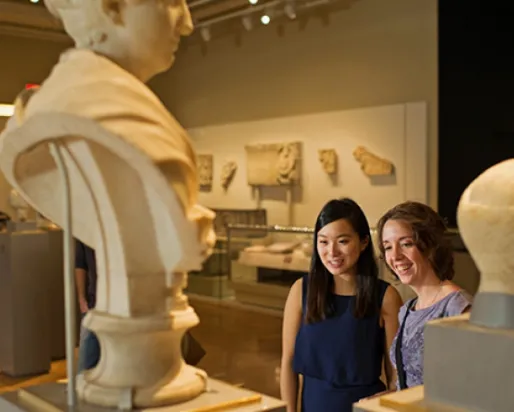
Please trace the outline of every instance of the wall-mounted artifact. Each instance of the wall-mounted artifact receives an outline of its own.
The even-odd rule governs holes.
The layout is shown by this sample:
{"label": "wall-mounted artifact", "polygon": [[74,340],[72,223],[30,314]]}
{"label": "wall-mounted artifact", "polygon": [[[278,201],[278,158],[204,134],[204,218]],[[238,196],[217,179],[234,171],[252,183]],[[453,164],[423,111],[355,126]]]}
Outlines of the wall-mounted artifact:
{"label": "wall-mounted artifact", "polygon": [[322,166],[324,171],[328,174],[335,174],[337,171],[337,155],[335,149],[320,149],[318,152],[319,160]]}
{"label": "wall-mounted artifact", "polygon": [[268,186],[291,185],[299,184],[300,180],[301,156],[301,142],[292,142],[290,143],[262,144],[246,146],[248,184],[258,186]]}
{"label": "wall-mounted artifact", "polygon": [[385,159],[381,158],[367,150],[365,147],[359,146],[354,150],[353,155],[356,160],[361,164],[361,170],[368,176],[382,176],[389,175],[393,174],[394,166],[391,162]]}
{"label": "wall-mounted artifact", "polygon": [[237,163],[233,161],[226,161],[222,168],[221,175],[221,184],[222,188],[226,190],[228,188],[232,181],[237,169]]}
{"label": "wall-mounted artifact", "polygon": [[213,174],[213,155],[205,154],[197,154],[197,160],[198,172],[199,184],[201,188],[209,188],[212,186]]}

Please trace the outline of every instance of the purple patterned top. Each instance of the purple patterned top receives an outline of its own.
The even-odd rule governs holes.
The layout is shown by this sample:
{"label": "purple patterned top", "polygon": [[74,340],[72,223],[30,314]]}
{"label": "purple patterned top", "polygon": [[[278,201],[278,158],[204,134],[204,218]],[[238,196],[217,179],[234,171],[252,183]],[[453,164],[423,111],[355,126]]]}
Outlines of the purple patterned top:
{"label": "purple patterned top", "polygon": [[[424,327],[427,322],[438,318],[456,316],[461,314],[472,304],[472,297],[467,292],[460,290],[451,293],[431,306],[420,310],[411,310],[406,319],[405,327],[403,332],[402,349],[403,365],[406,376],[406,383],[407,387],[411,387],[423,384]],[[395,354],[397,338],[397,335],[394,339],[390,349],[390,358],[394,367],[396,367],[396,358]],[[411,299],[400,308],[399,316],[400,328],[403,321],[409,303],[415,299]],[[397,381],[397,387],[399,390],[399,384]]]}

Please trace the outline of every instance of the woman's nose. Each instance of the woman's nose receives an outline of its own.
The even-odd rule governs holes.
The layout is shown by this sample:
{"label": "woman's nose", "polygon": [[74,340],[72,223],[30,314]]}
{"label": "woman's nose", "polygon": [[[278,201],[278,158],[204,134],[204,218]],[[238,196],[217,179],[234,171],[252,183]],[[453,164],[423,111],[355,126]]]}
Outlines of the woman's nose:
{"label": "woman's nose", "polygon": [[338,244],[335,242],[331,244],[329,248],[329,252],[330,256],[336,256],[340,253],[339,252]]}

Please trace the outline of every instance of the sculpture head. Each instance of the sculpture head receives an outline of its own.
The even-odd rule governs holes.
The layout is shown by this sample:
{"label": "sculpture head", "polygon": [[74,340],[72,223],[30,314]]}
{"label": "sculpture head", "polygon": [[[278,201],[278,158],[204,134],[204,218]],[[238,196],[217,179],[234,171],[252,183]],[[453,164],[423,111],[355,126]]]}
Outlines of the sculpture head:
{"label": "sculpture head", "polygon": [[78,48],[92,50],[112,60],[144,82],[159,73],[168,70],[173,63],[175,53],[178,48],[181,36],[189,35],[193,29],[192,19],[185,0],[45,0],[45,4],[51,13],[61,20],[67,33],[71,36]]}
{"label": "sculpture head", "polygon": [[459,203],[457,217],[460,234],[478,268],[481,273],[481,279],[479,292],[497,293],[514,295],[514,158],[493,166],[477,177],[467,188],[462,195]]}

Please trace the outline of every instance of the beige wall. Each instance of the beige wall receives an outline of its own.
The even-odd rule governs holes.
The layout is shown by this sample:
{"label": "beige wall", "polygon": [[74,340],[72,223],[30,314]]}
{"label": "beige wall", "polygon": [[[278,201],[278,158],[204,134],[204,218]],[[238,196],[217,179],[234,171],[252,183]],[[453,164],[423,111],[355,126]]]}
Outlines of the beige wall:
{"label": "beige wall", "polygon": [[33,39],[0,35],[0,103],[11,103],[19,92],[24,88],[25,84],[30,83],[39,83],[43,81],[57,60],[65,45],[60,43],[55,43],[48,41]]}
{"label": "beige wall", "polygon": [[[269,224],[305,226],[313,226],[316,215],[328,200],[348,195],[360,204],[372,227],[389,208],[408,199],[426,202],[426,134],[426,104],[401,104],[360,109],[335,111],[319,114],[294,116],[224,125],[194,128],[189,130],[197,153],[213,155],[213,182],[211,190],[201,191],[198,198],[200,203],[211,208],[266,208]],[[301,186],[293,188],[291,195],[292,205],[288,204],[288,190],[284,187],[263,187],[257,195],[248,184],[247,156],[244,145],[275,143],[282,141],[296,141],[301,145],[301,158],[298,163],[301,171]],[[377,155],[386,159],[394,165],[393,175],[371,178],[365,175],[352,153],[360,144]],[[338,158],[338,171],[330,177],[322,170],[318,157],[318,149],[334,148]],[[226,160],[235,161],[238,167],[230,187],[225,191],[221,186],[220,179],[223,165]]]}
{"label": "beige wall", "polygon": [[437,0],[358,0],[350,10],[337,12],[331,15],[328,26],[313,18],[302,31],[296,23],[285,25],[285,33],[280,37],[271,25],[243,35],[239,46],[233,37],[224,37],[207,43],[206,53],[202,53],[199,46],[192,45],[180,49],[175,66],[171,71],[155,80],[152,85],[177,118],[188,128],[278,117],[423,100],[428,103],[429,202],[433,207],[437,206]]}
{"label": "beige wall", "polygon": [[[273,25],[243,34],[239,44],[231,37],[224,37],[208,43],[204,54],[195,43],[180,49],[174,69],[152,81],[152,86],[178,119],[188,128],[348,109],[425,100],[428,104],[429,201],[435,208],[437,200],[437,0],[358,0],[350,10],[337,12],[331,15],[328,24],[324,24],[318,19],[310,19],[303,29],[296,23],[286,24],[283,35],[279,35]],[[10,102],[27,82],[40,82],[45,78],[65,46],[64,44],[0,35],[2,63],[0,67],[0,102]],[[1,186],[0,199],[5,197]]]}

